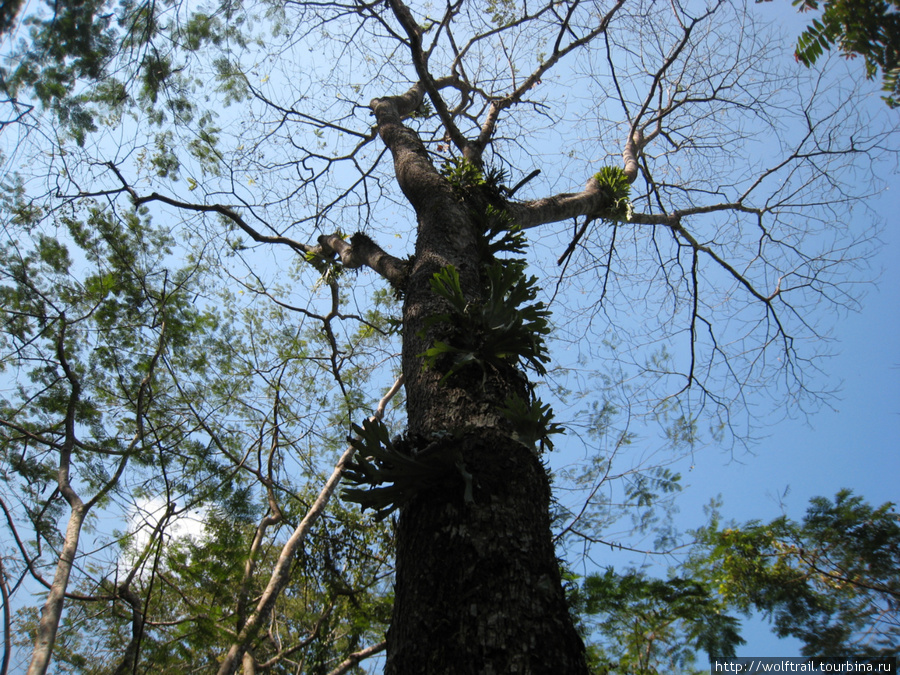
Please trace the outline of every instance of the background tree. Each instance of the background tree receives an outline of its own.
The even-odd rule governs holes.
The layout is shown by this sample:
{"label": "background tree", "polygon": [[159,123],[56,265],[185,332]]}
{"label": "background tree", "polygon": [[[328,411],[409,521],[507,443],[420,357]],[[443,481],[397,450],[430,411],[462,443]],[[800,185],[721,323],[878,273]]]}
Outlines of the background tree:
{"label": "background tree", "polygon": [[[900,93],[900,4],[895,0],[828,0],[821,3],[822,12],[803,33],[798,40],[796,54],[798,60],[808,67],[814,64],[823,53],[837,44],[843,56],[851,59],[859,56],[863,57],[867,77],[872,80],[880,70],[882,75],[883,89],[887,94],[884,98],[891,108],[897,107],[900,103],[895,97]],[[820,10],[820,1],[816,0],[795,0],[801,12]]]}
{"label": "background tree", "polygon": [[702,659],[733,656],[737,647],[744,643],[739,633],[740,620],[726,613],[726,604],[711,591],[709,586],[688,577],[671,577],[665,580],[652,578],[637,570],[619,574],[609,567],[604,573],[588,575],[574,591],[573,605],[588,625],[596,641],[592,646],[593,672],[643,675],[702,671],[706,668],[696,668],[697,654]]}
{"label": "background tree", "polygon": [[624,673],[701,672],[695,665],[713,657],[734,656],[735,648],[744,643],[739,616],[758,612],[771,621],[773,632],[781,638],[792,637],[802,641],[802,655],[860,658],[897,657],[898,619],[898,516],[891,502],[876,508],[844,489],[833,500],[814,497],[804,518],[799,522],[783,516],[768,523],[754,521],[721,527],[716,503],[711,512],[711,524],[694,532],[695,538],[681,562],[670,570],[667,579],[655,578],[645,571],[616,572],[612,569],[570,580],[573,604],[591,640],[590,652],[595,672]]}
{"label": "background tree", "polygon": [[[7,175],[31,236],[68,241],[56,224],[67,212],[95,205],[104,220],[127,223],[130,211],[154,217],[177,242],[154,269],[182,260],[198,268],[191,306],[216,322],[187,341],[208,358],[166,370],[178,415],[204,461],[177,492],[245,536],[229,548],[214,531],[197,555],[223,555],[221,583],[239,592],[204,648],[221,672],[248,671],[315,635],[324,595],[311,587],[303,626],[290,624],[292,646],[284,647],[274,627],[299,614],[295,600],[298,554],[329,548],[322,507],[342,472],[355,482],[345,495],[395,522],[396,570],[386,672],[587,672],[585,656],[564,596],[554,543],[569,552],[602,540],[615,496],[623,492],[642,509],[678,481],[658,460],[617,465],[634,439],[628,421],[638,416],[661,424],[670,453],[689,451],[704,434],[725,443],[746,437],[754,393],[764,392],[804,408],[822,400],[815,374],[823,329],[817,307],[853,307],[853,266],[865,257],[870,231],[850,217],[859,197],[844,180],[872,170],[886,135],[827,74],[777,71],[782,55],[747,7],[722,1],[698,8],[638,2],[452,3],[428,12],[395,1],[350,3],[64,4],[22,22],[30,31],[2,72]],[[185,590],[193,578],[186,557],[182,573],[155,564],[141,615],[131,611],[133,635],[174,622],[204,630],[206,589]],[[559,505],[554,542],[544,451],[560,444],[550,398],[578,406],[566,425],[607,439],[573,471],[584,498]],[[364,561],[376,541],[358,532],[361,522],[345,517],[346,538],[362,546],[347,562],[372,564],[342,578],[375,606],[386,591],[382,549]],[[406,416],[399,436],[381,421],[389,382],[404,379]],[[147,620],[156,583],[172,582],[180,616]],[[352,638],[322,643],[320,654],[376,642],[377,620]],[[309,583],[339,588],[324,556]],[[336,450],[353,422],[354,437],[339,461]],[[586,375],[601,360],[609,379]],[[24,440],[14,436],[9,455],[21,456]],[[160,488],[168,514],[175,492]],[[124,590],[119,607],[135,609]],[[117,479],[122,495],[135,486]]]}
{"label": "background tree", "polygon": [[738,527],[719,528],[718,522],[699,531],[698,548],[688,567],[717,590],[725,602],[741,610],[755,609],[771,617],[777,635],[802,640],[804,656],[896,656],[900,629],[900,519],[891,502],[876,508],[848,491],[840,491],[833,500],[815,497],[801,523],[783,516],[769,523],[750,522]]}
{"label": "background tree", "polygon": [[[186,457],[193,453],[192,430],[172,414],[171,386],[159,372],[164,347],[182,351],[189,335],[196,340],[190,347],[200,347],[205,317],[193,310],[183,289],[192,276],[188,269],[170,273],[156,266],[171,242],[163,233],[151,230],[137,212],[112,220],[96,209],[88,209],[82,220],[61,215],[59,223],[78,244],[92,273],[80,278],[73,275],[71,252],[56,239],[37,233],[29,246],[28,237],[11,239],[4,248],[1,294],[4,309],[6,365],[14,368],[13,380],[21,383],[13,400],[3,399],[0,408],[5,477],[37,538],[28,549],[17,534],[16,541],[25,567],[36,575],[40,557],[56,558],[53,582],[41,581],[50,589],[36,631],[35,668],[46,669],[87,516],[116,490],[129,463],[138,464],[140,473],[157,462],[162,449],[177,444]],[[68,521],[62,537],[56,532],[55,521],[63,515],[63,502],[68,506]],[[13,213],[23,217],[33,215],[26,206],[13,204]],[[4,503],[5,518],[15,532],[13,511]]]}
{"label": "background tree", "polygon": [[[215,667],[218,651],[226,649],[258,590],[257,565],[272,565],[272,553],[281,548],[270,530],[300,520],[315,498],[314,489],[281,483],[286,451],[294,462],[291,480],[318,481],[318,467],[304,451],[302,426],[314,398],[329,395],[303,367],[318,367],[297,348],[304,334],[294,324],[279,332],[277,306],[266,317],[254,311],[246,328],[266,332],[262,347],[246,341],[225,318],[237,310],[226,301],[217,312],[196,310],[208,261],[197,258],[187,271],[167,268],[172,238],[139,213],[114,214],[90,206],[81,221],[76,211],[59,219],[66,233],[52,237],[37,233],[39,216],[12,186],[7,246],[2,265],[5,362],[19,388],[2,406],[5,497],[2,506],[14,544],[12,562],[4,570],[17,588],[29,574],[50,590],[44,611],[23,612],[16,642],[35,644],[32,670],[45,670],[58,629],[63,633],[56,649],[61,669],[76,672],[134,672],[141,661],[157,672],[179,671],[202,656]],[[383,633],[387,538],[384,530],[342,510],[329,517],[291,576],[290,622],[269,631],[269,639],[255,650],[261,664],[293,671],[299,662],[327,671]],[[79,539],[93,508],[150,518],[147,527],[104,533],[89,555],[78,554]],[[205,526],[196,540],[171,535],[181,514],[202,514]],[[53,524],[63,515],[61,494],[72,510],[64,535]],[[60,627],[64,596],[73,607]],[[47,561],[56,571],[52,582],[42,571]],[[153,496],[158,512],[146,514],[148,496]],[[330,441],[320,437],[316,450],[324,450]],[[330,414],[340,419],[339,405]]]}

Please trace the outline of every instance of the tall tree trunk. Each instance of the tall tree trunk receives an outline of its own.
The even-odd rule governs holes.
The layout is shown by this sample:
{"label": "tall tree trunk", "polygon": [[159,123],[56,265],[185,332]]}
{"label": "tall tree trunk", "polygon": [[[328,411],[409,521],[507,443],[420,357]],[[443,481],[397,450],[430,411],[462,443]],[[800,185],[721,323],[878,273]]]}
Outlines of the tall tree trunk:
{"label": "tall tree trunk", "polygon": [[[484,371],[472,365],[442,382],[442,372],[423,368],[422,353],[442,336],[426,319],[448,311],[444,301],[429,287],[432,276],[448,264],[456,267],[467,300],[482,301],[484,259],[473,211],[483,205],[465,203],[449,182],[436,172],[415,133],[401,124],[396,111],[409,103],[408,96],[373,101],[380,132],[394,156],[396,175],[418,216],[416,257],[408,283],[404,308],[403,369],[407,389],[408,435],[415,452],[440,439],[450,439],[463,458],[460,477],[439,488],[423,490],[402,509],[398,522],[396,591],[385,672],[389,675],[493,673],[587,673],[583,643],[576,631],[565,600],[549,522],[550,487],[546,472],[537,453],[512,438],[512,428],[498,412],[508,394],[529,395],[523,374],[511,367]],[[471,475],[471,499],[466,499],[464,473]]]}
{"label": "tall tree trunk", "polygon": [[41,614],[31,661],[27,673],[31,675],[42,675],[47,671],[61,618],[66,590],[78,547],[81,529],[88,510],[76,496],[73,501],[63,548],[60,554],[54,578]]}
{"label": "tall tree trunk", "polygon": [[487,673],[587,673],[583,644],[575,630],[564,599],[557,562],[550,537],[548,480],[540,463],[527,449],[498,432],[470,436],[463,441],[463,454],[477,486],[473,504],[464,504],[461,491],[422,495],[400,513],[397,540],[397,575],[394,610],[388,638],[388,660],[385,672],[391,675],[418,673],[450,674]]}
{"label": "tall tree trunk", "polygon": [[[466,502],[463,478],[439,490],[424,491],[400,512],[397,536],[397,572],[394,610],[388,638],[387,674],[546,673],[586,673],[583,643],[575,630],[564,596],[549,523],[550,487],[545,470],[536,454],[511,437],[496,415],[498,392],[522,389],[522,382],[483,383],[480,371],[467,378],[465,372],[440,385],[440,374],[422,370],[421,354],[429,345],[418,335],[423,319],[433,313],[434,297],[427,282],[436,269],[423,260],[451,257],[471,273],[478,265],[477,257],[467,262],[464,255],[442,255],[421,245],[417,264],[411,276],[405,310],[404,356],[411,438],[431,439],[442,433],[465,431],[456,439],[466,470],[472,477],[472,502]],[[438,232],[465,229],[469,224],[443,217],[432,224]]]}

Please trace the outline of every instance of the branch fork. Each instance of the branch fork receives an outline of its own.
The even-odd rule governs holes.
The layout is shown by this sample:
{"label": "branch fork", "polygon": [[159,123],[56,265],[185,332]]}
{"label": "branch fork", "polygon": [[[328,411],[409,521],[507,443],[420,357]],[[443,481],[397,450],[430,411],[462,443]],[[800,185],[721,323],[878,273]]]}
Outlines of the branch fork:
{"label": "branch fork", "polygon": [[327,258],[337,255],[345,268],[354,269],[364,266],[368,267],[384,278],[396,288],[404,288],[408,274],[408,263],[388,254],[370,238],[361,232],[356,232],[350,239],[350,244],[337,234],[318,236],[318,247],[312,251]]}

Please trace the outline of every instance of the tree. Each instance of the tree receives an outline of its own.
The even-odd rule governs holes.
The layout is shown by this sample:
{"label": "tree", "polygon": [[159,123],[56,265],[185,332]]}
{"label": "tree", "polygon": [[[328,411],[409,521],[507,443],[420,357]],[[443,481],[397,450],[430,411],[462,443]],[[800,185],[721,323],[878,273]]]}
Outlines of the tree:
{"label": "tree", "polygon": [[[895,98],[900,92],[900,4],[895,0],[828,0],[822,4],[822,13],[803,33],[798,40],[796,54],[798,60],[807,66],[811,66],[827,50],[836,44],[847,59],[863,56],[867,78],[872,79],[881,70],[884,89],[889,94],[884,97],[889,106],[893,108],[900,104]],[[799,6],[800,11],[818,10],[820,6],[819,0],[797,0],[794,4]]]}
{"label": "tree", "polygon": [[665,580],[649,578],[646,574],[632,570],[622,575],[609,568],[602,574],[590,574],[574,592],[574,606],[584,620],[596,625],[593,633],[602,636],[602,643],[593,646],[595,664],[593,672],[647,675],[660,673],[697,672],[694,666],[697,652],[701,651],[709,658],[734,656],[736,648],[745,642],[739,635],[739,621],[725,612],[726,604],[711,591],[708,585],[691,579],[674,576]]}
{"label": "tree", "polygon": [[804,656],[896,657],[900,623],[900,519],[891,502],[875,508],[845,489],[831,499],[815,497],[801,523],[783,516],[768,523],[750,522],[738,527],[719,528],[717,522],[699,531],[698,548],[688,566],[719,591],[725,602],[741,610],[755,609],[771,616],[777,635],[802,640]]}
{"label": "tree", "polygon": [[[328,395],[304,369],[312,363],[295,350],[285,357],[285,342],[298,343],[296,331],[276,332],[278,312],[266,324],[272,334],[259,345],[247,344],[219,312],[195,310],[207,261],[196,257],[189,268],[173,271],[166,265],[173,241],[167,232],[151,225],[146,213],[109,214],[97,208],[60,216],[71,246],[40,233],[28,244],[35,211],[15,199],[7,205],[14,218],[6,225],[11,236],[1,266],[6,364],[14,370],[19,387],[0,407],[7,501],[0,502],[18,554],[5,571],[12,578],[31,575],[49,590],[44,609],[21,614],[18,644],[33,643],[32,671],[45,671],[54,645],[59,669],[68,672],[135,673],[141,660],[156,672],[175,672],[204,655],[211,665],[232,640],[221,624],[246,621],[251,599],[261,592],[255,566],[274,566],[271,530],[304,517],[318,488],[302,487],[302,479],[318,480],[315,467],[294,467],[296,483],[281,483],[281,451],[303,460],[302,440],[290,436],[306,413],[288,389],[299,376],[303,396]],[[298,661],[329,671],[350,654],[372,649],[371,634],[383,635],[386,532],[345,512],[338,522],[323,524],[314,546],[308,546],[284,593],[307,599],[303,602],[283,600],[290,618],[274,633],[279,640],[254,649],[260,666],[292,668]],[[121,504],[123,512],[138,515],[143,495],[162,496],[157,514],[146,514],[150,526],[107,536],[119,555],[112,561],[77,556],[81,535],[94,511]],[[205,528],[197,541],[170,534],[182,516],[202,507]],[[56,531],[55,522],[62,514],[61,495],[72,512],[63,534]],[[61,625],[63,598],[76,602]],[[42,574],[45,557],[55,572],[52,582]],[[265,317],[256,314],[250,328],[260,329]],[[211,422],[210,408],[220,416]]]}
{"label": "tree", "polygon": [[[2,402],[4,464],[20,481],[20,502],[35,530],[59,551],[55,573],[36,631],[34,667],[45,671],[60,619],[65,593],[87,517],[115,489],[129,463],[152,466],[156,448],[171,443],[181,445],[186,456],[191,452],[191,429],[171,416],[172,403],[165,376],[157,375],[164,346],[180,351],[188,337],[202,337],[204,317],[192,309],[184,290],[192,272],[183,269],[170,276],[154,268],[170,243],[165,234],[151,230],[139,214],[112,220],[99,210],[91,210],[82,221],[63,216],[61,225],[80,246],[94,272],[81,279],[73,278],[70,252],[55,239],[38,234],[31,248],[12,240],[5,244],[1,278],[8,283],[0,287],[6,330],[3,337],[9,361],[36,386],[19,390],[17,400]],[[63,540],[53,537],[54,521],[61,516],[61,496],[70,510]],[[53,483],[54,500],[31,501]],[[17,540],[25,565],[34,573],[32,556],[26,553],[22,542]],[[8,522],[13,523],[9,507],[2,505]],[[190,347],[202,349],[202,342],[196,341]]]}
{"label": "tree", "polygon": [[[401,2],[219,4],[204,8],[176,2],[107,4],[99,2],[60,5],[27,21],[29,36],[0,75],[6,97],[7,171],[20,181],[6,190],[21,228],[57,241],[79,238],[55,228],[61,216],[94,207],[111,224],[153,215],[177,241],[153,268],[164,270],[177,258],[197,266],[192,306],[211,323],[186,331],[188,346],[205,354],[166,369],[171,415],[194,440],[195,462],[167,443],[153,466],[185,460],[184,485],[164,491],[168,510],[178,494],[197,496],[191,505],[222,509],[244,542],[225,547],[226,588],[239,588],[226,619],[195,645],[222,673],[253,669],[318,634],[311,619],[280,634],[285,613],[297,619],[300,552],[325,535],[322,511],[341,474],[351,481],[344,495],[394,524],[395,575],[386,662],[387,673],[587,672],[585,651],[564,595],[555,543],[599,541],[613,456],[628,447],[628,430],[613,441],[614,452],[585,463],[585,502],[559,508],[558,542],[552,535],[550,480],[543,461],[563,429],[542,397],[593,399],[571,424],[600,433],[620,411],[653,419],[665,428],[665,445],[677,452],[696,444],[706,423],[718,441],[744,437],[739,421],[756,389],[811,406],[821,398],[814,375],[822,330],[817,305],[853,307],[853,266],[864,259],[871,231],[849,218],[862,195],[843,181],[873,169],[887,134],[823,73],[793,76],[775,72],[779,54],[746,7],[722,1],[698,9],[636,2],[452,3],[426,13]],[[129,607],[137,657],[143,632],[173,622],[208,629],[208,591],[156,564],[153,576],[181,598],[177,617],[145,618],[165,594],[134,601],[135,572],[121,592],[69,598]],[[578,379],[585,365],[564,355],[567,341],[610,363],[610,380],[592,389]],[[678,480],[652,465],[626,488],[640,507]],[[382,421],[386,390],[399,374],[404,384],[405,418],[401,434]],[[346,515],[336,525],[359,545],[352,564],[386,554]],[[355,576],[349,597],[384,597],[384,577],[375,572]],[[321,648],[354,650],[374,637],[371,627]],[[8,456],[29,456],[30,438],[14,432],[3,438]],[[329,576],[332,595],[343,589],[325,555],[310,578]],[[64,381],[69,352],[59,349],[53,382]],[[133,486],[116,475],[107,492],[129,496]],[[309,617],[322,595],[310,588],[303,599]],[[68,438],[80,439],[82,418],[70,415]],[[390,233],[407,240],[403,253],[390,254]],[[336,463],[334,452],[353,424],[349,448]],[[48,313],[31,313],[44,341]],[[104,574],[85,575],[86,583],[103,589]],[[134,393],[120,417],[136,419]],[[20,368],[22,346],[3,358]],[[60,600],[68,589],[64,581],[49,586]],[[34,653],[50,655],[52,638]],[[351,601],[344,617],[360,617]],[[274,533],[284,521],[294,533]],[[3,428],[18,429],[10,413]]]}
{"label": "tree", "polygon": [[597,672],[623,673],[698,672],[693,666],[699,652],[707,658],[734,656],[736,647],[743,643],[737,614],[761,613],[773,622],[773,630],[780,638],[793,637],[803,642],[802,654],[809,657],[866,658],[897,658],[898,629],[900,520],[891,502],[876,508],[844,489],[832,499],[814,497],[802,522],[782,516],[766,524],[754,521],[722,527],[716,503],[711,510],[711,523],[693,532],[695,538],[682,562],[671,570],[667,579],[653,578],[643,571],[618,573],[611,569],[573,581],[570,591],[576,611],[592,637],[591,651]]}

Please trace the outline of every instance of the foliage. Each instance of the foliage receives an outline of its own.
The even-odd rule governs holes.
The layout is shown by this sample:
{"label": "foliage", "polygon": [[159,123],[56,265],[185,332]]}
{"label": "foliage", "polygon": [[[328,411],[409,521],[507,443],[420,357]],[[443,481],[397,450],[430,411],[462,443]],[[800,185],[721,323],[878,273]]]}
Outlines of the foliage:
{"label": "foliage", "polygon": [[467,471],[456,441],[451,434],[417,448],[411,448],[409,443],[402,451],[389,438],[387,427],[379,421],[365,420],[362,427],[352,425],[356,436],[350,438],[350,442],[357,450],[355,459],[347,464],[343,475],[349,483],[359,486],[366,485],[368,489],[348,488],[341,493],[344,499],[360,504],[363,510],[370,508],[374,510],[376,519],[380,520],[408,502],[417,494],[462,479],[464,487],[464,498],[467,503],[472,501],[472,477]]}
{"label": "foliage", "polygon": [[608,567],[603,573],[588,575],[571,593],[574,607],[584,621],[588,621],[596,633],[593,673],[641,675],[655,675],[659,673],[694,672],[695,651],[702,651],[708,656],[733,656],[737,647],[744,643],[738,632],[739,620],[725,613],[725,605],[708,586],[686,578],[674,577],[664,580],[648,578],[643,572],[632,571],[621,574]]}
{"label": "foliage", "polygon": [[538,397],[529,402],[516,395],[507,398],[505,407],[499,412],[513,425],[515,438],[532,449],[539,443],[541,447],[546,446],[549,450],[553,450],[554,446],[548,436],[564,433],[564,428],[553,421],[553,410],[549,404],[544,404]]}
{"label": "foliage", "polygon": [[[0,397],[0,498],[23,543],[19,555],[40,565],[50,564],[64,537],[56,523],[67,514],[57,481],[61,466],[71,465],[75,489],[99,511],[117,513],[133,526],[124,532],[101,532],[96,539],[114,556],[93,560],[80,557],[71,583],[80,598],[68,601],[54,654],[59,672],[130,672],[135,614],[155,619],[140,630],[140,662],[154,664],[154,672],[181,672],[186,665],[215,670],[215,653],[227,650],[233,635],[221,627],[242,620],[240,603],[261,593],[283,540],[281,528],[256,528],[265,517],[288,523],[302,518],[319,475],[303,448],[303,422],[322,400],[338,425],[356,412],[352,390],[334,400],[308,369],[318,361],[307,357],[331,342],[316,328],[303,332],[283,309],[242,307],[227,293],[204,305],[212,265],[200,249],[176,259],[171,231],[154,224],[144,208],[118,213],[90,199],[75,203],[47,225],[42,212],[26,203],[15,181],[3,193],[10,217],[0,260],[0,371],[17,383]],[[390,546],[385,529],[335,507],[309,546],[279,611],[291,615],[279,622],[277,640],[306,645],[285,655],[270,640],[254,645],[256,657],[293,673],[300,662],[325,673],[350,653],[380,639],[389,613],[389,592],[381,581],[390,570],[383,559]],[[383,340],[393,301],[386,291],[375,297],[358,334],[346,336],[348,351]],[[142,506],[162,496],[169,510],[158,528],[137,525]],[[34,643],[39,614],[29,610],[19,614],[16,642],[24,648]],[[178,534],[179,523],[190,517],[203,519],[204,532],[194,538]],[[247,452],[268,434],[273,446],[254,463]],[[258,557],[247,549],[257,532],[264,535]],[[360,359],[355,371],[346,370],[345,381],[366,375]],[[70,459],[60,451],[70,442],[76,447]],[[320,438],[322,450],[341,440]],[[28,571],[10,562],[5,571]]]}
{"label": "foliage", "polygon": [[[89,504],[72,564],[57,642],[55,658],[61,672],[212,670],[237,641],[263,671],[324,673],[382,647],[394,580],[391,526],[335,501],[314,511],[350,428],[356,431],[346,494],[382,518],[424,491],[470,500],[478,462],[461,463],[460,449],[477,454],[494,437],[549,447],[562,429],[551,410],[567,410],[567,450],[583,440],[582,462],[558,452],[557,545],[584,561],[611,530],[671,545],[670,500],[681,480],[669,462],[711,440],[734,442],[748,424],[756,388],[814,408],[822,391],[816,360],[834,310],[852,308],[870,230],[853,212],[858,176],[877,175],[886,133],[838,79],[820,81],[780,70],[777,46],[738,3],[713,3],[703,15],[691,16],[680,4],[480,1],[421,9],[402,3],[62,0],[44,3],[2,3],[0,246],[0,493],[4,518],[2,585],[18,603],[68,560],[60,547],[75,543],[64,520]],[[689,597],[713,620],[706,586],[623,574],[584,591],[598,609],[604,593],[658,613],[672,605],[676,633],[699,645],[687,607]],[[351,428],[350,421],[368,417],[399,371],[405,376],[409,418]],[[321,241],[356,229],[374,255],[351,273]],[[505,442],[511,474],[543,491],[542,460]],[[615,163],[627,132],[635,135],[641,172],[632,185]],[[45,613],[31,606],[6,630],[29,641]],[[254,634],[250,630],[256,604],[276,581],[285,581]],[[441,270],[420,287],[380,264],[394,255],[394,269]],[[494,425],[484,436],[465,427],[473,412]],[[548,540],[545,512],[539,527],[515,543]],[[429,534],[465,538],[473,530],[447,525]],[[492,515],[509,519],[524,512],[494,502]],[[507,550],[480,571],[508,569]],[[553,266],[566,239],[572,242],[565,267]],[[657,662],[688,663],[677,653],[659,652]],[[379,275],[400,287],[401,310]],[[446,396],[420,394],[441,378]],[[203,525],[189,536],[176,531],[191,519]],[[529,618],[499,615],[498,628]],[[446,616],[480,617],[456,605]],[[511,190],[505,186],[510,175],[529,176]],[[420,373],[422,359],[441,376]],[[427,432],[401,433],[407,422]]]}
{"label": "foliage", "polygon": [[10,31],[13,26],[18,13],[22,5],[23,0],[10,0],[0,5],[0,37]]}
{"label": "foliage", "polygon": [[497,208],[493,205],[489,204],[486,208],[482,221],[483,222],[482,255],[484,259],[491,260],[498,254],[504,252],[522,254],[527,246],[527,240],[520,227],[508,213]]}
{"label": "foliage", "polygon": [[793,0],[801,11],[822,10],[821,16],[814,19],[797,40],[796,58],[807,67],[812,66],[824,52],[837,45],[844,56],[848,58],[863,57],[867,78],[873,79],[880,69],[882,74],[883,90],[888,93],[884,98],[891,108],[900,107],[900,26],[900,0]]}
{"label": "foliage", "polygon": [[482,170],[475,164],[464,158],[452,157],[442,164],[440,171],[443,176],[449,181],[454,188],[462,192],[489,184]]}
{"label": "foliage", "polygon": [[688,566],[715,588],[724,602],[743,610],[756,609],[771,617],[778,636],[791,636],[803,641],[803,655],[866,656],[893,656],[900,637],[900,517],[890,502],[876,508],[844,489],[831,500],[816,496],[800,523],[783,516],[767,523],[752,521],[741,526],[719,529],[717,522],[699,531],[697,548]]}
{"label": "foliage", "polygon": [[[171,372],[196,373],[209,365],[204,351],[219,324],[215,313],[197,310],[190,301],[197,268],[169,269],[163,264],[173,243],[167,231],[152,226],[145,213],[131,212],[117,216],[88,205],[80,216],[67,215],[59,219],[70,242],[45,234],[29,223],[19,232],[30,232],[33,245],[6,243],[0,265],[0,299],[4,338],[2,364],[22,376],[15,397],[2,400],[5,458],[20,457],[22,469],[37,460],[52,473],[53,459],[37,449],[55,450],[71,432],[66,430],[74,410],[79,426],[80,446],[86,461],[80,480],[95,488],[110,478],[107,472],[111,458],[124,457],[140,464],[153,464],[155,445],[182,442],[186,458],[196,447],[187,426],[172,419],[172,406],[182,405]],[[160,435],[154,440],[148,437],[150,428]],[[31,445],[38,453],[22,452]],[[74,259],[86,260],[86,265],[76,265]]]}
{"label": "foliage", "polygon": [[814,497],[801,523],[783,516],[765,524],[755,521],[720,529],[715,511],[710,526],[699,529],[686,561],[665,579],[655,579],[640,571],[621,573],[610,568],[580,580],[570,575],[570,595],[574,610],[591,638],[593,670],[598,673],[629,673],[692,672],[697,652],[711,656],[731,656],[744,641],[739,634],[740,623],[732,613],[758,611],[772,619],[776,635],[801,640],[803,656],[896,658],[900,624],[900,518],[890,502],[876,508],[844,489],[832,500]]}
{"label": "foliage", "polygon": [[546,374],[545,364],[550,361],[543,337],[550,333],[549,314],[543,302],[523,304],[536,299],[538,291],[536,278],[524,276],[524,265],[513,261],[503,263],[498,261],[485,269],[486,282],[485,297],[482,302],[469,302],[461,287],[459,275],[454,266],[446,266],[431,279],[431,289],[450,304],[453,313],[430,316],[427,322],[430,326],[441,325],[447,334],[446,340],[438,340],[423,354],[426,367],[432,368],[439,367],[440,359],[447,356],[451,362],[442,379],[446,379],[467,365],[478,365],[486,371],[488,367],[501,368],[522,361],[541,375]]}
{"label": "foliage", "polygon": [[[197,672],[217,672],[217,658],[230,644],[235,599],[248,594],[256,598],[263,590],[260,577],[247,584],[243,568],[248,561],[246,542],[253,539],[256,514],[246,513],[236,519],[233,513],[207,513],[203,531],[196,536],[170,536],[147,543],[150,553],[132,583],[134,598],[141,598],[141,609],[156,620],[153,625],[144,624],[140,645],[140,672],[181,673],[187,664]],[[270,660],[272,673],[291,673],[301,666],[306,672],[327,673],[348,654],[380,638],[390,616],[390,594],[379,579],[385,570],[378,557],[390,550],[382,528],[361,522],[358,515],[337,507],[292,569],[291,582],[279,603],[279,622],[272,627],[271,640],[260,640],[253,650],[261,664]],[[123,598],[111,603],[99,601],[74,603],[65,618],[55,653],[56,672],[108,675],[121,671],[122,658],[132,638],[132,608]],[[256,564],[264,568],[271,566],[280,549],[277,537],[268,537]],[[35,613],[22,612],[22,632],[15,640],[25,648],[34,638]],[[75,590],[83,594],[116,594],[115,585],[109,580],[99,589],[84,583]],[[278,645],[295,645],[291,653],[285,655]],[[121,552],[124,559],[137,552],[128,547]],[[290,520],[303,514],[291,513]]]}
{"label": "foliage", "polygon": [[611,216],[615,219],[626,219],[631,209],[631,204],[629,200],[631,185],[622,168],[613,166],[604,166],[598,173],[594,175],[594,179],[605,196],[606,201],[610,204],[609,209]]}
{"label": "foliage", "polygon": [[452,157],[441,165],[440,172],[454,188],[463,203],[467,205],[473,217],[479,224],[482,231],[479,238],[480,255],[486,264],[490,263],[499,252],[523,253],[527,246],[527,240],[519,224],[515,221],[502,204],[502,196],[506,189],[504,185],[508,176],[505,170],[491,167],[484,171],[466,159]]}

